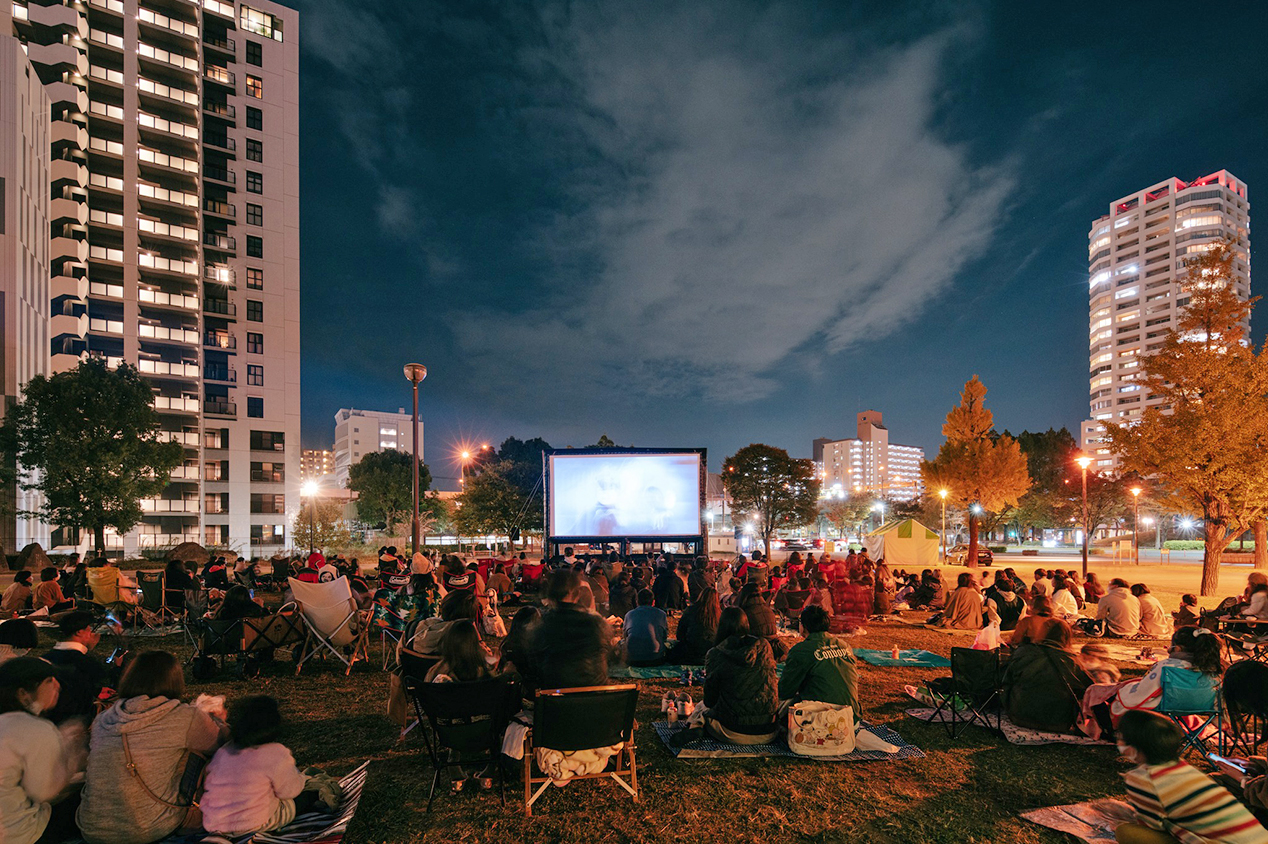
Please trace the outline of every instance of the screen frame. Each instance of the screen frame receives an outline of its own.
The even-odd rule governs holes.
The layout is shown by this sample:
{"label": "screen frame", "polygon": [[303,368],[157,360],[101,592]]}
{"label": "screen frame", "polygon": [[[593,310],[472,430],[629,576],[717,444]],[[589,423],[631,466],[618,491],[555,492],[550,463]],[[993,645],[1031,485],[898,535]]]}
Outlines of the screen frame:
{"label": "screen frame", "polygon": [[[702,543],[705,532],[704,521],[707,487],[707,449],[703,448],[599,448],[559,448],[543,450],[543,536],[547,543],[602,544],[615,544],[625,542],[664,543]],[[549,529],[553,519],[554,502],[551,472],[551,458],[555,456],[600,456],[681,455],[698,454],[698,495],[699,533],[678,535],[638,535],[596,536],[552,534]]]}

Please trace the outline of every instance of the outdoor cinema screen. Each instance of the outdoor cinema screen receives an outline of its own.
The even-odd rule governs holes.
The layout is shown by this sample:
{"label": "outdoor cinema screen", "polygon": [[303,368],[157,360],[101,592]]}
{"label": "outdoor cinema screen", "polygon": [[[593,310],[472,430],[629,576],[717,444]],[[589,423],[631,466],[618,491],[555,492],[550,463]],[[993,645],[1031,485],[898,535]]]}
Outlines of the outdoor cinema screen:
{"label": "outdoor cinema screen", "polygon": [[551,536],[622,537],[690,536],[700,534],[700,455],[696,453],[640,453],[636,454],[554,454],[550,456]]}

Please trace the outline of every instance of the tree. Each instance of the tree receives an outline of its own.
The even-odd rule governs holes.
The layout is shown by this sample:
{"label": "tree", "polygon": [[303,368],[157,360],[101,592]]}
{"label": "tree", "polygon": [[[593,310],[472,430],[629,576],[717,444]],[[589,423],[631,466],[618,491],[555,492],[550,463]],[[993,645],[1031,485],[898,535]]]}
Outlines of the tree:
{"label": "tree", "polygon": [[106,527],[125,534],[142,519],[141,500],[161,494],[174,468],[183,462],[184,446],[163,436],[154,402],[155,392],[135,368],[125,363],[111,370],[103,359],[89,358],[75,368],[47,377],[39,374],[26,383],[21,400],[9,409],[0,433],[0,450],[4,455],[3,480],[42,495],[40,508],[20,514],[38,517],[58,526],[91,530],[98,553],[104,550]]}
{"label": "tree", "polygon": [[973,567],[977,565],[979,520],[984,512],[1000,512],[1015,505],[1031,486],[1026,459],[1016,440],[1006,434],[993,438],[993,414],[983,405],[987,389],[975,374],[965,385],[959,406],[950,411],[942,430],[945,440],[935,460],[922,462],[921,471],[926,488],[932,490],[948,489],[950,501],[966,508],[968,512],[969,541],[966,562]]}
{"label": "tree", "polygon": [[292,525],[293,545],[297,548],[313,548],[319,551],[346,548],[352,544],[353,538],[350,526],[343,518],[343,508],[338,501],[319,498],[311,498],[304,501]]}
{"label": "tree", "polygon": [[[394,449],[368,453],[349,469],[348,488],[358,493],[356,504],[359,518],[369,524],[384,523],[388,536],[398,536],[397,529],[411,524],[413,504],[413,454]],[[421,500],[431,483],[431,474],[425,463],[419,469],[420,511]]]}
{"label": "tree", "polygon": [[1105,424],[1112,448],[1121,458],[1124,467],[1146,477],[1159,477],[1203,515],[1204,560],[1200,594],[1214,595],[1218,587],[1220,561],[1230,538],[1252,528],[1268,508],[1268,348],[1254,349],[1243,328],[1258,297],[1243,301],[1235,292],[1231,266],[1241,247],[1228,240],[1190,259],[1183,289],[1190,301],[1158,352],[1141,358],[1142,381],[1149,395],[1162,398],[1161,405],[1147,407],[1136,425]]}
{"label": "tree", "polygon": [[608,437],[606,433],[601,435],[599,441],[592,446],[588,446],[591,448],[612,448],[617,447],[616,443]]}
{"label": "tree", "polygon": [[544,516],[544,498],[542,484],[543,453],[552,448],[543,438],[535,438],[525,441],[510,437],[502,443],[498,451],[502,475],[514,485],[527,502],[525,513],[521,525],[521,531],[536,533],[541,532]]}
{"label": "tree", "polygon": [[508,480],[504,473],[508,467],[501,463],[488,465],[479,475],[469,478],[462,494],[458,498],[454,521],[459,533],[470,536],[499,535],[511,535],[525,515],[525,499],[516,486]]}
{"label": "tree", "polygon": [[837,530],[838,538],[845,538],[850,532],[857,531],[862,524],[867,520],[872,508],[872,502],[859,496],[849,496],[841,499],[825,499],[820,506],[820,512],[824,519]]}
{"label": "tree", "polygon": [[[1138,484],[1140,480],[1130,473],[1114,477],[1089,470],[1087,478],[1087,523],[1085,528],[1090,538],[1101,526],[1110,527],[1117,520],[1132,513],[1130,488]],[[1064,496],[1060,499],[1057,512],[1059,520],[1067,524],[1071,522],[1083,524],[1082,470],[1077,467],[1070,467],[1064,484]]]}
{"label": "tree", "polygon": [[797,527],[811,522],[815,517],[820,485],[812,460],[791,458],[785,450],[762,444],[752,444],[741,449],[724,461],[722,476],[724,486],[733,503],[733,512],[746,514],[754,520],[768,559],[771,551],[771,538],[776,529]]}

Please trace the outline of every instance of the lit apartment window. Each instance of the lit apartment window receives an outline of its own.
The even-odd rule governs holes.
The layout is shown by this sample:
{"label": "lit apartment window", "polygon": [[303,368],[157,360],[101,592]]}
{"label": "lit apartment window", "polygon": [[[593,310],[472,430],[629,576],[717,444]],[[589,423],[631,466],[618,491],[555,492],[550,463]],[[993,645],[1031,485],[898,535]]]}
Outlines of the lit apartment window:
{"label": "lit apartment window", "polygon": [[247,382],[249,386],[264,386],[264,369],[262,365],[257,365],[247,364]]}
{"label": "lit apartment window", "polygon": [[250,435],[250,450],[278,451],[284,451],[284,443],[285,437],[284,432],[262,431],[251,430]]}
{"label": "lit apartment window", "polygon": [[262,301],[254,300],[247,300],[246,317],[248,321],[263,322],[263,305]]}
{"label": "lit apartment window", "polygon": [[246,77],[246,94],[251,97],[259,99],[263,99],[263,83],[261,78],[248,74]]}
{"label": "lit apartment window", "polygon": [[246,41],[246,63],[256,66],[262,66],[262,46],[259,42]]}
{"label": "lit apartment window", "polygon": [[246,188],[249,193],[262,194],[262,173],[247,170],[246,173]]}
{"label": "lit apartment window", "polygon": [[252,139],[246,139],[246,156],[248,160],[259,162],[263,162],[263,149],[261,141]]}
{"label": "lit apartment window", "polygon": [[246,285],[248,289],[263,289],[263,278],[264,276],[262,268],[246,268]]}
{"label": "lit apartment window", "polygon": [[247,353],[264,354],[264,348],[263,335],[258,333],[247,332]]}
{"label": "lit apartment window", "polygon": [[245,31],[280,42],[283,40],[282,32],[283,20],[265,12],[242,3],[240,13],[240,27]]}
{"label": "lit apartment window", "polygon": [[246,222],[250,225],[263,226],[263,211],[262,206],[256,204],[246,203]]}
{"label": "lit apartment window", "polygon": [[260,109],[248,106],[246,109],[246,123],[248,128],[262,131],[263,127],[262,110]]}
{"label": "lit apartment window", "polygon": [[248,417],[261,418],[264,416],[264,402],[262,397],[247,397],[247,413]]}
{"label": "lit apartment window", "polygon": [[263,258],[263,239],[259,236],[246,235],[247,247],[247,253],[248,257]]}

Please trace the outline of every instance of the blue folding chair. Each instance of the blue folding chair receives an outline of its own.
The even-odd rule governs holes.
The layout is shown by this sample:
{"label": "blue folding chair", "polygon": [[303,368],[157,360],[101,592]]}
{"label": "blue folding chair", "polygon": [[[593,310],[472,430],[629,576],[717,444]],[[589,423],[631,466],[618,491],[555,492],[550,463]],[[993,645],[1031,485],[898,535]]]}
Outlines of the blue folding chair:
{"label": "blue folding chair", "polygon": [[[1224,749],[1222,708],[1220,698],[1220,678],[1176,666],[1163,666],[1160,681],[1163,694],[1156,712],[1171,718],[1182,729],[1183,741],[1179,753],[1181,757],[1190,747],[1204,755],[1209,752],[1203,733],[1210,727],[1215,726],[1218,751],[1222,754]],[[1192,727],[1194,717],[1201,720],[1197,728]]]}

